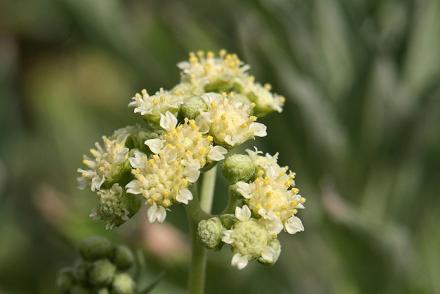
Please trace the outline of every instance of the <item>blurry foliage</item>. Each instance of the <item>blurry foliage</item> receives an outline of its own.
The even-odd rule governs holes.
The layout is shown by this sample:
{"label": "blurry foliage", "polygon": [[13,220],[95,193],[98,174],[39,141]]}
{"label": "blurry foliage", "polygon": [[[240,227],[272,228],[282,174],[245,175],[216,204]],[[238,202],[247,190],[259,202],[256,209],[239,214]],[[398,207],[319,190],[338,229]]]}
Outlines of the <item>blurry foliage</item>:
{"label": "blurry foliage", "polygon": [[[184,291],[187,247],[176,229],[145,228],[145,215],[115,232],[104,232],[102,224],[90,221],[87,216],[94,200],[91,193],[76,191],[75,172],[83,153],[104,133],[133,122],[126,106],[131,95],[143,87],[151,91],[174,84],[178,79],[174,66],[191,50],[224,48],[237,53],[249,64],[259,80],[269,82],[288,99],[284,113],[266,118],[270,136],[257,142],[268,152],[280,152],[281,163],[290,165],[298,174],[298,184],[309,201],[304,215],[306,232],[283,241],[283,253],[277,265],[269,268],[256,265],[238,273],[228,268],[229,252],[225,251],[210,256],[207,293],[440,293],[440,234],[438,228],[440,217],[440,85],[440,0],[338,0],[321,0],[197,1],[35,0],[27,1],[1,0],[0,8],[0,293],[53,293],[56,269],[73,261],[78,240],[92,234],[106,235],[145,249],[147,256],[147,276],[152,281],[164,267],[168,272],[154,293],[179,293]],[[182,230],[183,212],[179,211],[169,220]],[[179,245],[161,253],[162,245],[176,239]],[[173,252],[175,257],[169,259],[166,252]],[[215,204],[219,210],[224,199]]]}

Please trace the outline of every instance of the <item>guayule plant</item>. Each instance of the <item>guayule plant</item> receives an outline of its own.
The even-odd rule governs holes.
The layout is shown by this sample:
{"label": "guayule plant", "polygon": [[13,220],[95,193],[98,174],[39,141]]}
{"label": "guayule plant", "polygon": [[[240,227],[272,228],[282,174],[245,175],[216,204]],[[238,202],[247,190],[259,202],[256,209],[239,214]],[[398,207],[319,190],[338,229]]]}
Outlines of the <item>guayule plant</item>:
{"label": "guayule plant", "polygon": [[[226,244],[231,247],[233,255],[231,264],[242,270],[252,259],[267,264],[276,263],[282,249],[277,237],[283,230],[291,234],[304,230],[301,220],[296,215],[305,201],[295,186],[295,174],[277,163],[277,154],[273,156],[254,150],[247,150],[245,154],[233,154],[233,149],[251,139],[266,136],[266,126],[256,120],[272,112],[281,112],[285,98],[271,92],[271,85],[260,85],[248,72],[249,66],[244,64],[235,54],[228,54],[223,50],[217,55],[211,52],[190,53],[189,60],[177,64],[181,71],[181,82],[170,90],[161,89],[152,96],[144,90],[134,96],[129,104],[143,122],[117,130],[110,137],[103,137],[103,143],[90,150],[91,156],[84,156],[83,162],[86,168],[77,170],[80,174],[78,180],[81,188],[89,188],[97,194],[98,204],[90,216],[103,221],[109,229],[117,227],[130,219],[144,202],[148,207],[148,221],[162,223],[174,205],[185,205],[189,217],[193,244],[193,257],[190,274],[189,289],[191,293],[202,293],[205,267],[205,248],[217,249]],[[216,166],[222,161],[222,172],[229,183],[229,202],[223,213],[215,216],[210,214],[216,175]],[[200,178],[200,185],[196,185]]]}

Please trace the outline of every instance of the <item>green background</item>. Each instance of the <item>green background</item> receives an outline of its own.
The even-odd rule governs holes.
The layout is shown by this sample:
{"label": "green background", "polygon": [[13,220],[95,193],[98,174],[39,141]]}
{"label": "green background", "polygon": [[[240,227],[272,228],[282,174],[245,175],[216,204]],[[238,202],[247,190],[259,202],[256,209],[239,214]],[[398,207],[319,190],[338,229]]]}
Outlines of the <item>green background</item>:
{"label": "green background", "polygon": [[[87,217],[95,202],[92,192],[76,190],[76,169],[81,163],[81,156],[102,136],[137,120],[127,105],[134,93],[146,87],[151,94],[161,87],[170,88],[180,80],[176,63],[187,58],[188,51],[225,49],[239,54],[259,81],[271,83],[275,91],[287,97],[284,113],[267,116],[263,121],[268,127],[268,136],[254,143],[269,153],[280,152],[280,163],[291,167],[297,174],[297,184],[308,201],[302,215],[306,231],[293,236],[281,235],[282,253],[276,266],[268,267],[253,263],[241,272],[230,267],[231,252],[226,249],[209,255],[207,293],[440,293],[440,82],[440,0],[405,1],[401,0],[278,0],[240,1],[40,0],[1,0],[0,5],[0,293],[54,293],[55,272],[61,267],[72,264],[77,257],[76,246],[86,236],[100,234],[144,251],[147,259],[148,279],[152,281],[163,269],[167,274],[153,293],[184,293],[188,258],[187,228],[182,207],[174,208],[166,226],[147,226],[144,212],[116,231],[105,231],[102,224]],[[219,178],[214,211],[220,211],[225,202],[224,182]]]}

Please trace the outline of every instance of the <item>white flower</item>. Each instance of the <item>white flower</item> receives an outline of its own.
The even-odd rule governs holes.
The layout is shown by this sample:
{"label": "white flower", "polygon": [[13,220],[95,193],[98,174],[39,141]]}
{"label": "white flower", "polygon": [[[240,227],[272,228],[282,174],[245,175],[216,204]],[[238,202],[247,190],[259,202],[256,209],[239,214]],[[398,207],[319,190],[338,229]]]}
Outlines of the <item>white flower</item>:
{"label": "white flower", "polygon": [[201,130],[206,131],[214,137],[215,142],[231,147],[244,143],[244,142],[257,136],[258,137],[266,136],[266,126],[260,123],[255,122],[256,118],[250,114],[252,110],[250,105],[243,103],[224,95],[212,93],[209,93],[202,96],[208,106],[208,111],[201,113],[197,119],[197,122],[200,126]]}
{"label": "white flower", "polygon": [[237,192],[241,194],[245,199],[246,203],[254,214],[260,216],[265,222],[266,228],[273,234],[279,234],[283,228],[290,234],[305,230],[299,220],[295,215],[299,209],[304,209],[305,198],[298,194],[299,190],[295,186],[294,173],[288,171],[288,167],[280,167],[277,162],[277,154],[273,156],[267,154],[263,157],[258,150],[253,151],[247,150],[249,155],[257,167],[256,179],[249,183],[241,182],[237,182],[235,186]]}
{"label": "white flower", "polygon": [[257,220],[252,218],[250,209],[245,205],[242,207],[236,207],[235,216],[237,220],[230,230],[224,230],[222,240],[225,244],[230,244],[234,253],[231,264],[239,269],[243,269],[247,265],[249,260],[254,259],[258,259],[268,263],[276,261],[277,253],[279,256],[279,252],[272,252],[274,239],[274,236],[268,232],[263,222]]}
{"label": "white flower", "polygon": [[157,221],[159,223],[165,222],[164,221],[166,217],[166,212],[165,208],[161,206],[157,206],[156,203],[153,203],[149,208],[147,212],[147,216],[150,223],[153,223]]}
{"label": "white flower", "polygon": [[142,93],[136,93],[132,100],[129,104],[129,106],[134,107],[134,113],[139,113],[143,116],[145,116],[154,120],[158,118],[161,114],[167,111],[171,111],[176,112],[179,107],[183,101],[183,97],[170,92],[166,91],[161,88],[158,92],[151,96],[147,92],[145,89],[140,92]]}
{"label": "white flower", "polygon": [[129,170],[128,157],[129,149],[125,147],[125,144],[128,134],[124,136],[119,136],[116,138],[112,138],[102,137],[104,145],[102,147],[99,143],[95,143],[96,149],[90,149],[90,153],[92,154],[93,158],[84,155],[83,164],[89,169],[77,169],[81,176],[78,178],[79,188],[85,188],[86,186],[90,186],[91,190],[94,191],[100,190],[103,183],[107,181],[109,183],[117,181],[123,174]]}

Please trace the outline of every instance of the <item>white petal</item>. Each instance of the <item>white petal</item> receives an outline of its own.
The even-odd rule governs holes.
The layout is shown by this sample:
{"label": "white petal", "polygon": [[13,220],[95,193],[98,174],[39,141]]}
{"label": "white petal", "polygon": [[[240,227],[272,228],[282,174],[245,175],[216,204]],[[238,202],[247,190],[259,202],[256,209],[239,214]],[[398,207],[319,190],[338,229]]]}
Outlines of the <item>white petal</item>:
{"label": "white petal", "polygon": [[232,236],[231,236],[233,231],[231,230],[225,230],[223,233],[222,241],[225,243],[230,244],[234,243],[233,242]]}
{"label": "white petal", "polygon": [[298,209],[305,209],[305,207],[302,203],[298,203],[296,207]]}
{"label": "white petal", "polygon": [[160,122],[160,126],[164,129],[168,131],[176,127],[177,123],[177,119],[171,112],[167,111],[164,116],[162,113],[161,115]]}
{"label": "white petal", "polygon": [[243,197],[247,199],[251,198],[251,188],[249,184],[245,182],[241,181],[240,181],[235,184],[236,185],[236,189]]}
{"label": "white petal", "polygon": [[186,189],[181,189],[183,190],[180,190],[176,197],[176,200],[181,203],[188,204],[188,202],[192,200],[193,198],[193,196],[190,190]]}
{"label": "white petal", "polygon": [[189,182],[194,183],[197,181],[200,175],[200,165],[198,161],[192,160],[188,160],[190,161],[182,161],[182,164],[186,167],[185,170],[185,175],[188,179]]}
{"label": "white petal", "polygon": [[232,266],[236,266],[240,270],[247,266],[248,262],[248,259],[244,256],[238,253],[235,253],[233,257],[231,263]]}
{"label": "white petal", "polygon": [[267,230],[272,234],[277,235],[282,231],[283,227],[283,226],[282,222],[278,219],[270,219],[272,220],[267,220],[266,225]]}
{"label": "white petal", "polygon": [[163,146],[163,142],[161,139],[155,138],[157,139],[151,139],[147,140],[144,142],[149,148],[152,152],[157,154],[158,153],[162,150]]}
{"label": "white petal", "polygon": [[248,220],[251,216],[251,212],[247,205],[245,205],[241,208],[236,206],[235,213],[236,218],[240,220],[240,221],[244,221]]}
{"label": "white petal", "polygon": [[304,231],[304,227],[301,221],[298,217],[294,216],[287,220],[287,221],[285,224],[285,228],[288,233],[290,234],[294,234],[298,232]]}
{"label": "white petal", "polygon": [[146,155],[138,151],[135,151],[134,153],[134,157],[130,157],[129,159],[130,165],[134,168],[143,168],[144,166],[144,160],[146,157]]}
{"label": "white petal", "polygon": [[150,223],[154,223],[155,222],[157,217],[156,215],[157,211],[157,207],[158,208],[156,204],[155,203],[151,206],[150,206],[147,212],[147,216]]}
{"label": "white petal", "polygon": [[92,180],[91,185],[91,190],[94,191],[100,190],[101,185],[103,184],[105,180],[104,177],[95,176]]}
{"label": "white petal", "polygon": [[268,247],[262,252],[261,257],[262,261],[265,262],[270,263],[274,263],[276,260],[276,254],[275,250],[269,247]]}
{"label": "white petal", "polygon": [[198,116],[197,115],[196,122],[197,126],[199,126],[199,130],[201,133],[205,133],[209,132],[210,126],[210,121],[209,117],[207,113],[203,113]]}
{"label": "white petal", "polygon": [[135,194],[140,194],[141,192],[140,182],[137,180],[132,180],[125,186],[127,190],[128,193]]}
{"label": "white petal", "polygon": [[157,211],[156,214],[157,221],[160,223],[163,223],[166,217],[166,209],[164,207],[160,206],[159,206]]}
{"label": "white petal", "polygon": [[254,136],[261,137],[263,137],[267,135],[267,129],[265,125],[261,123],[253,122],[249,127]]}
{"label": "white petal", "polygon": [[212,147],[208,154],[208,159],[212,161],[219,161],[224,159],[225,157],[224,155],[228,153],[227,149],[221,146],[216,146]]}
{"label": "white petal", "polygon": [[224,139],[224,140],[228,145],[233,146],[234,146],[236,142],[232,137],[231,135],[226,135]]}

